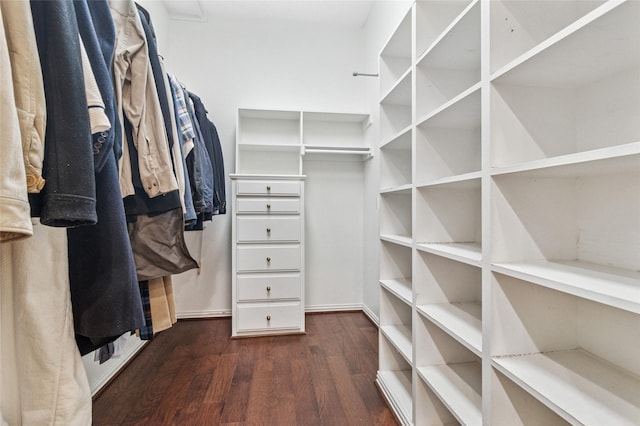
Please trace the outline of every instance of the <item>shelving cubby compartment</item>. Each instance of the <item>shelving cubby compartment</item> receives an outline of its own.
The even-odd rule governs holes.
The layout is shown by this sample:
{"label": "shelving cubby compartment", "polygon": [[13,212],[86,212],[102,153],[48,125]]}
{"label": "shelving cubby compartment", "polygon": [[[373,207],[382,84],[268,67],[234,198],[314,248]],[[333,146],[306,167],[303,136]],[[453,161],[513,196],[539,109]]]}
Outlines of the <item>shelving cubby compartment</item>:
{"label": "shelving cubby compartment", "polygon": [[[591,12],[574,24],[510,62],[493,75],[491,81],[491,166],[497,168],[531,163],[541,166],[557,161],[581,161],[581,156],[606,155],[604,149],[637,143],[640,139],[640,27],[640,1],[609,2]],[[584,2],[542,2],[538,13],[543,13],[547,4],[578,4]]]}
{"label": "shelving cubby compartment", "polygon": [[[523,409],[529,411],[526,418],[538,419],[547,413],[546,407],[571,424],[616,425],[637,425],[640,414],[640,337],[638,331],[639,322],[637,313],[540,286],[534,283],[493,272],[491,287],[491,336],[492,394],[496,395],[491,405],[491,418],[504,424],[519,424]],[[523,389],[539,402],[535,410],[530,404],[523,406],[519,391],[511,395],[505,377]]]}
{"label": "shelving cubby compartment", "polygon": [[421,186],[416,188],[416,224],[415,237],[417,249],[475,266],[481,266],[481,192],[480,177],[471,179],[438,184]]}
{"label": "shelving cubby compartment", "polygon": [[491,262],[494,271],[530,281],[536,284],[640,314],[640,210],[640,153],[628,156],[493,176],[492,189],[493,197],[491,214],[493,231]]}
{"label": "shelving cubby compartment", "polygon": [[516,58],[538,45],[606,2],[602,0],[585,0],[575,1],[557,0],[533,1],[511,0],[493,0],[489,3],[491,25],[490,29],[491,47],[491,72],[495,72]]}
{"label": "shelving cubby compartment", "polygon": [[365,132],[371,123],[369,114],[347,113],[336,113],[302,112],[302,152],[304,160],[357,161],[371,158],[371,148],[365,145]]}
{"label": "shelving cubby compartment", "polygon": [[275,175],[301,175],[301,113],[297,111],[279,111],[273,110],[239,109],[237,118],[236,169],[236,174]]}
{"label": "shelving cubby compartment", "polygon": [[405,245],[410,247],[412,243],[412,191],[411,187],[402,187],[400,188],[381,192],[379,196],[380,235],[381,239],[385,239],[396,243]]}
{"label": "shelving cubby compartment", "polygon": [[416,13],[416,57],[420,57],[444,32],[473,0],[417,0],[415,9]]}
{"label": "shelving cubby compartment", "polygon": [[434,115],[423,121],[416,126],[416,162],[422,166],[416,169],[416,181],[420,184],[432,183],[437,180],[458,177],[465,178],[474,173],[479,177],[481,169],[481,108],[480,89],[479,88],[456,102]]}
{"label": "shelving cubby compartment", "polygon": [[432,113],[465,92],[480,86],[480,0],[475,0],[470,3],[437,40],[416,62],[416,116],[418,120]]}
{"label": "shelving cubby compartment", "polygon": [[408,127],[405,132],[380,147],[380,190],[386,190],[407,185],[411,185],[412,179],[412,131]]}

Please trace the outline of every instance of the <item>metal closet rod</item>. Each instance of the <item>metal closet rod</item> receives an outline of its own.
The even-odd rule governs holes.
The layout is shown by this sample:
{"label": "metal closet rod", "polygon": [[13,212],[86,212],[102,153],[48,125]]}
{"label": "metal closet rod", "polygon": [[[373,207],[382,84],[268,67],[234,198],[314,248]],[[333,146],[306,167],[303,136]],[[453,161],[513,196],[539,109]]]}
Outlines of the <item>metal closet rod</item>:
{"label": "metal closet rod", "polygon": [[367,73],[353,72],[353,76],[355,77],[360,76],[374,77],[378,77],[380,75],[377,73]]}

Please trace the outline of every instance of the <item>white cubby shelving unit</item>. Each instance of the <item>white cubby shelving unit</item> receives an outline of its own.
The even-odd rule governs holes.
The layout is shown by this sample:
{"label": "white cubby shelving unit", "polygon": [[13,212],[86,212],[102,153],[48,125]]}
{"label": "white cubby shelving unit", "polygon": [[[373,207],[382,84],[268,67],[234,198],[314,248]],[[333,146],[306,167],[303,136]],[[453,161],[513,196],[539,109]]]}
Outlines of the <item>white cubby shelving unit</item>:
{"label": "white cubby shelving unit", "polygon": [[635,0],[535,1],[509,0],[416,0],[380,53],[380,188],[379,199],[380,263],[380,362],[377,382],[401,424],[526,425],[640,425],[640,98],[640,2]]}

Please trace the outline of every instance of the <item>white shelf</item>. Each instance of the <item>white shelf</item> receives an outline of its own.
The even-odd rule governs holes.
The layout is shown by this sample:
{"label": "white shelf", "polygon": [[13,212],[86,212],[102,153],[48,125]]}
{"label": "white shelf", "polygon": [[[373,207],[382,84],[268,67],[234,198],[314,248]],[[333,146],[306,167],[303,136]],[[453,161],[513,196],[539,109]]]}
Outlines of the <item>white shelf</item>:
{"label": "white shelf", "polygon": [[297,144],[286,144],[264,143],[244,143],[240,142],[238,145],[238,150],[249,151],[262,151],[299,152],[301,149],[301,145]]}
{"label": "white shelf", "polygon": [[482,173],[479,171],[435,179],[427,182],[417,184],[416,187],[419,188],[430,187],[442,185],[447,185],[453,188],[480,188],[480,180]]}
{"label": "white shelf", "polygon": [[639,62],[638,51],[638,41],[640,37],[640,2],[632,1],[623,2],[611,1],[596,9],[500,69],[492,75],[492,80],[510,84],[527,85],[538,85],[546,87],[571,88],[579,87],[601,79],[609,75],[614,71],[628,68]]}
{"label": "white shelf", "polygon": [[398,278],[396,279],[384,279],[380,280],[380,284],[391,293],[411,307],[413,298],[412,293],[412,282],[410,278]]}
{"label": "white shelf", "polygon": [[417,243],[416,246],[417,249],[444,257],[474,266],[481,266],[482,257],[481,244],[479,243]]}
{"label": "white shelf", "polygon": [[386,235],[380,235],[381,240],[400,245],[411,248],[412,246],[412,238],[407,236],[397,235],[390,235],[384,234]]}
{"label": "white shelf", "polygon": [[466,302],[462,303],[436,304],[417,305],[417,311],[449,334],[479,357],[482,355],[482,320],[481,322],[482,308],[480,302]]}
{"label": "white shelf", "polygon": [[640,141],[617,146],[592,150],[578,153],[565,155],[522,163],[509,166],[494,168],[491,172],[492,177],[509,174],[516,174],[526,177],[576,177],[640,171]]}
{"label": "white shelf", "polygon": [[385,142],[380,145],[380,149],[387,149],[410,150],[411,148],[411,130],[413,126],[409,125],[390,138]]}
{"label": "white shelf", "polygon": [[495,368],[508,377],[570,423],[577,425],[614,425],[618,426],[629,425],[637,426],[640,418],[640,380],[631,374],[608,364],[579,349],[528,355],[493,358],[492,363]]}
{"label": "white shelf", "polygon": [[502,263],[492,264],[492,271],[530,282],[566,293],[635,313],[640,313],[640,272],[577,261],[558,262],[538,261],[536,262]]}
{"label": "white shelf", "polygon": [[389,194],[393,193],[400,194],[410,195],[412,186],[411,184],[403,184],[405,185],[394,186],[396,187],[385,188],[381,189],[380,192],[382,194]]}
{"label": "white shelf", "polygon": [[385,105],[396,105],[411,106],[411,91],[412,87],[411,82],[411,69],[408,69],[401,77],[397,83],[382,97],[380,104]]}
{"label": "white shelf", "polygon": [[413,424],[412,419],[412,398],[411,371],[401,370],[403,371],[378,371],[377,376],[377,382],[380,387],[382,392],[392,408],[401,421],[402,425],[408,425]]}
{"label": "white shelf", "polygon": [[438,108],[417,119],[417,126],[426,126],[440,128],[474,128],[480,126],[480,90],[481,84],[477,83],[472,86]]}
{"label": "white shelf", "polygon": [[412,358],[412,335],[411,330],[408,326],[394,325],[387,325],[385,326],[380,326],[380,330],[382,333],[388,340],[398,351],[409,365],[413,365]]}
{"label": "white shelf", "polygon": [[462,425],[482,425],[482,382],[481,365],[476,362],[465,363],[422,367],[417,368],[418,375],[426,382],[429,387],[451,412]]}

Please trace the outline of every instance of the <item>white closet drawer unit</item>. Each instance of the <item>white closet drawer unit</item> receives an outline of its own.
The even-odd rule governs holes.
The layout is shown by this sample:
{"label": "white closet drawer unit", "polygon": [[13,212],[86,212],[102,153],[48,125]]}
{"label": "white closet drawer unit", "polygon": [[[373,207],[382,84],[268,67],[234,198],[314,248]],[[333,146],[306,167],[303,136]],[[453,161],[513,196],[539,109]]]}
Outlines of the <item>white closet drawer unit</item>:
{"label": "white closet drawer unit", "polygon": [[300,300],[301,295],[301,277],[299,273],[291,274],[269,274],[241,274],[237,276],[237,301],[244,301],[279,300],[286,299]]}
{"label": "white closet drawer unit", "polygon": [[290,245],[284,246],[268,245],[243,245],[237,247],[237,272],[290,270],[295,271],[300,270],[301,264],[301,250],[300,245]]}
{"label": "white closet drawer unit", "polygon": [[236,208],[238,213],[278,214],[287,213],[300,213],[300,198],[287,198],[283,197],[281,198],[238,198]]}
{"label": "white closet drawer unit", "polygon": [[301,193],[301,183],[294,181],[238,181],[236,195],[258,195],[299,196]]}
{"label": "white closet drawer unit", "polygon": [[237,329],[240,331],[255,331],[285,329],[300,329],[300,319],[302,306],[300,302],[288,302],[284,303],[248,304],[238,304],[237,309]]}
{"label": "white closet drawer unit", "polygon": [[238,216],[237,221],[237,239],[238,243],[245,242],[299,242],[301,235],[300,216],[279,217],[262,217]]}

